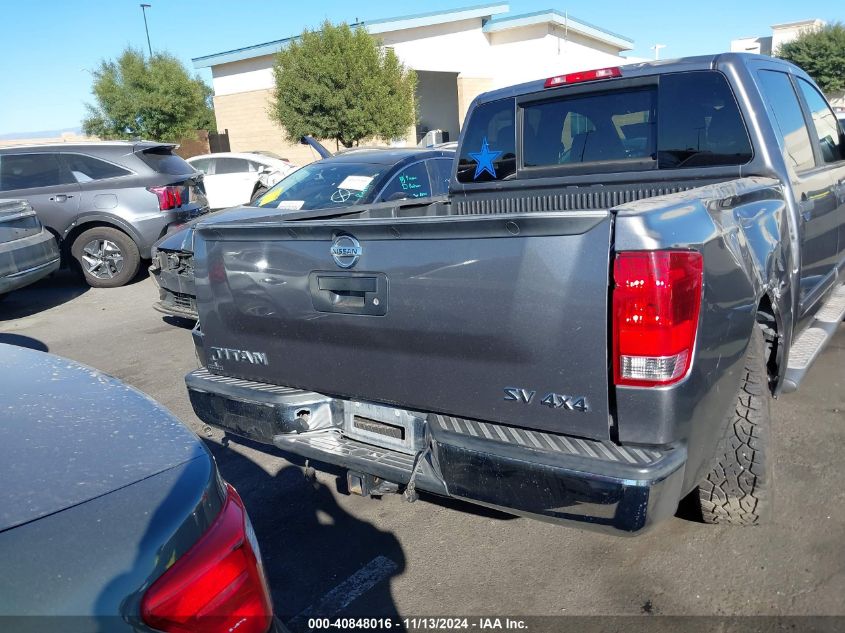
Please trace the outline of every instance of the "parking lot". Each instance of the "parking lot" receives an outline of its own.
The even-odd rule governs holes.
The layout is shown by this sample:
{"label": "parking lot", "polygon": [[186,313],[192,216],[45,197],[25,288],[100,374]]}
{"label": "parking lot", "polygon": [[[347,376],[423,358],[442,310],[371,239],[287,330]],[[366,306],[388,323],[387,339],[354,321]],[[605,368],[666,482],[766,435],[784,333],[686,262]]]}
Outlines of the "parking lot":
{"label": "parking lot", "polygon": [[570,529],[429,497],[410,505],[397,495],[373,501],[337,492],[338,473],[319,472],[315,484],[303,478],[301,463],[234,440],[224,449],[218,431],[206,433],[190,408],[182,376],[197,366],[190,337],[190,323],[164,317],[150,307],[157,294],[152,281],[142,276],[129,286],[108,290],[90,289],[69,273],[64,272],[12,294],[0,304],[0,341],[39,349],[77,360],[124,380],[165,405],[204,438],[217,459],[223,475],[240,490],[255,525],[273,591],[277,614],[295,630],[302,628],[303,619],[317,611],[355,616],[564,615],[694,614],[699,615],[845,615],[845,491],[841,484],[845,477],[845,324],[798,392],[775,401],[776,489],[774,522],[763,527],[743,529],[704,525],[677,516],[640,538],[626,539]]}

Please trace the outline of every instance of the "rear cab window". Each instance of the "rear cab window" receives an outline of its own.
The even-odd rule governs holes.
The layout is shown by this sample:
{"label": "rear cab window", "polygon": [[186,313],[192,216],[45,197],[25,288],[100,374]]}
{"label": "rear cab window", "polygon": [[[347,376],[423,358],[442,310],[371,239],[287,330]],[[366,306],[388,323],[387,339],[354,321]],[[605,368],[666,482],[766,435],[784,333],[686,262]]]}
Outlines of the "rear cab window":
{"label": "rear cab window", "polygon": [[[753,157],[751,141],[737,103],[727,79],[719,71],[690,71],[636,78],[626,82],[610,81],[551,90],[481,104],[472,113],[461,148],[456,179],[461,183],[478,183],[512,178],[515,174],[520,178],[647,170],[675,170],[687,168],[747,164]],[[514,149],[521,143],[518,160]]]}

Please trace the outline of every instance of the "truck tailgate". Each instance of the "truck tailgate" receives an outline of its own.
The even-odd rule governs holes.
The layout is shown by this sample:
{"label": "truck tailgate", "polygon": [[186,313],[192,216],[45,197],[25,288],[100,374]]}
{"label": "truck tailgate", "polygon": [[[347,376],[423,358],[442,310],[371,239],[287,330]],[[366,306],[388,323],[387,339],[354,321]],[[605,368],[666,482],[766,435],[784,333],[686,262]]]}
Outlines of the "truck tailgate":
{"label": "truck tailgate", "polygon": [[[456,216],[415,219],[290,221],[260,219],[201,223],[196,241],[198,302],[208,369],[217,374],[311,390],[336,396],[599,439],[609,437],[607,325],[608,269],[611,217],[605,210],[488,216]],[[360,247],[360,256],[347,269],[333,259],[332,245]],[[336,252],[341,264],[350,264],[355,251]]]}

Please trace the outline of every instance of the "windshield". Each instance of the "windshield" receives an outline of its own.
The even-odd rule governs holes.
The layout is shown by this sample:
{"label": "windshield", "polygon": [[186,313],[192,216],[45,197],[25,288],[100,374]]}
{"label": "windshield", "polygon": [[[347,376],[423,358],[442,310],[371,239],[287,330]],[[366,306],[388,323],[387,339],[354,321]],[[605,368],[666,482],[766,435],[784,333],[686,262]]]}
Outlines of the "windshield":
{"label": "windshield", "polygon": [[294,210],[303,210],[349,206],[365,200],[372,191],[379,176],[386,166],[377,164],[318,161],[300,168],[281,180],[254,203],[258,207]]}

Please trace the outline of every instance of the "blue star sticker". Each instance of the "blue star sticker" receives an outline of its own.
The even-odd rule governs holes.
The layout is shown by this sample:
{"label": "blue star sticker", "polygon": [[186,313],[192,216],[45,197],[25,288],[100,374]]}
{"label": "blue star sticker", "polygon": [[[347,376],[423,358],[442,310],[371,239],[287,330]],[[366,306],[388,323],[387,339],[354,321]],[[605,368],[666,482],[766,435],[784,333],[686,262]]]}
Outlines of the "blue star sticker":
{"label": "blue star sticker", "polygon": [[477,161],[476,169],[473,178],[476,179],[485,171],[489,173],[495,180],[496,174],[493,162],[503,152],[496,150],[491,150],[488,145],[487,137],[484,136],[480,152],[469,152],[469,156]]}

